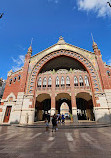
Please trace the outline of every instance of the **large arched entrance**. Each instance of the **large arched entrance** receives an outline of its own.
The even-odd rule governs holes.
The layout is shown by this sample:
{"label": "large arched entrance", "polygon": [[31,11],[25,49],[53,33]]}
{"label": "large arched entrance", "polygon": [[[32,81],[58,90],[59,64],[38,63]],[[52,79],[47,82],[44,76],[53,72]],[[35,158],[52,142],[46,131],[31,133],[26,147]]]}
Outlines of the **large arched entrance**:
{"label": "large arched entrance", "polygon": [[35,122],[38,121],[44,120],[47,114],[50,113],[51,105],[51,99],[49,94],[43,93],[44,94],[39,94],[36,99],[35,110],[35,119],[34,120]]}
{"label": "large arched entrance", "polygon": [[[84,57],[79,54],[65,50],[58,50],[60,51],[53,52],[48,55],[45,56],[35,65],[30,77],[30,82],[29,86],[28,91],[30,94],[34,94],[34,98],[36,98],[36,102],[34,99],[33,108],[37,103],[36,93],[48,93],[48,91],[51,95],[51,99],[50,97],[51,103],[51,114],[55,113],[60,113],[60,107],[63,102],[67,103],[69,108],[69,111],[72,112],[72,106],[73,108],[73,114],[74,112],[74,108],[76,105],[74,95],[74,93],[78,93],[81,91],[87,90],[92,93],[93,97],[94,107],[96,103],[94,100],[94,92],[95,90],[99,91],[99,86],[95,70],[92,64]],[[71,94],[68,96],[72,96],[68,100],[67,97],[61,97],[60,99],[56,99],[58,98],[59,94]],[[91,120],[94,118],[88,117],[86,118]],[[97,84],[95,88],[94,86],[95,81]],[[77,104],[78,103],[80,99],[77,99]],[[45,111],[43,107],[41,114],[44,110]],[[36,109],[37,111],[37,107],[36,105]]]}
{"label": "large arched entrance", "polygon": [[[38,61],[33,68],[33,69],[29,78],[29,82],[27,91],[29,94],[37,93],[34,91],[36,91],[37,83],[37,78],[40,72],[45,72],[41,70],[45,69],[43,67],[52,60],[58,57],[65,56],[65,57],[69,57],[73,59],[82,65],[82,66],[88,73],[90,77],[91,85],[93,85],[93,90],[99,92],[100,90],[100,85],[99,83],[97,74],[95,69],[93,65],[87,58],[80,54],[72,51],[61,49],[62,50],[58,50],[50,53],[45,56]],[[70,63],[70,67],[69,70],[72,66]],[[65,65],[64,63],[63,61],[63,65]],[[57,64],[59,63],[55,64],[55,65],[59,65]],[[53,69],[53,67],[50,68]],[[73,63],[75,63],[74,61]],[[76,65],[78,65],[77,63]],[[95,83],[96,81],[96,85]],[[62,49],[62,46],[61,47]],[[35,104],[34,105],[35,107]]]}
{"label": "large arched entrance", "polygon": [[77,94],[76,98],[77,112],[78,120],[88,120],[93,121],[96,119],[94,118],[93,105],[92,97],[89,93],[83,92],[81,92]]}
{"label": "large arched entrance", "polygon": [[64,118],[69,118],[70,114],[71,113],[72,113],[71,97],[68,93],[67,93],[61,93],[57,94],[57,95],[55,99],[56,99],[56,114],[61,114],[62,116],[62,114],[66,117]]}

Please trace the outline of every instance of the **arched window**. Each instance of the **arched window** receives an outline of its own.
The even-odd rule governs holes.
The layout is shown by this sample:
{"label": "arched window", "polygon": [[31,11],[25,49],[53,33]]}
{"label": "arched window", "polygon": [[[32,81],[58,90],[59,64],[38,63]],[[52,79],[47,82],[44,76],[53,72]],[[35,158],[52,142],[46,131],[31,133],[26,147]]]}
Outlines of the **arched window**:
{"label": "arched window", "polygon": [[78,86],[78,80],[76,76],[74,78],[74,86]]}
{"label": "arched window", "polygon": [[43,87],[46,87],[47,83],[47,81],[46,77],[44,77],[43,82]]}
{"label": "arched window", "polygon": [[66,78],[66,86],[70,86],[70,79],[68,75]]}
{"label": "arched window", "polygon": [[111,75],[109,70],[107,70],[107,75],[110,76]]}
{"label": "arched window", "polygon": [[18,78],[19,81],[21,79],[21,75],[19,75]]}
{"label": "arched window", "polygon": [[12,83],[12,79],[10,79],[10,86]]}
{"label": "arched window", "polygon": [[84,86],[83,79],[81,75],[79,78],[79,80],[80,86]]}
{"label": "arched window", "polygon": [[89,84],[88,77],[86,75],[84,79],[85,83],[85,86],[89,86]]}
{"label": "arched window", "polygon": [[65,81],[63,75],[61,78],[61,87],[65,86]]}
{"label": "arched window", "polygon": [[42,83],[42,81],[41,76],[38,80],[38,87],[41,87]]}
{"label": "arched window", "polygon": [[52,83],[52,81],[51,77],[49,77],[48,82],[48,87],[51,87]]}
{"label": "arched window", "polygon": [[16,81],[17,77],[14,78],[14,84]]}
{"label": "arched window", "polygon": [[59,77],[57,75],[56,80],[56,87],[59,87]]}

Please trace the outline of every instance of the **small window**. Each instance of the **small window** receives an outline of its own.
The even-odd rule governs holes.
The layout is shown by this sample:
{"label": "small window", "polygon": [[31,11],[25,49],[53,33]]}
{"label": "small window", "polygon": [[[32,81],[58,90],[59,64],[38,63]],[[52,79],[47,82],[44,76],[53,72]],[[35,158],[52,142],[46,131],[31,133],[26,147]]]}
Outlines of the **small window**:
{"label": "small window", "polygon": [[97,91],[99,91],[99,89],[97,88],[94,89]]}
{"label": "small window", "polygon": [[12,79],[10,79],[10,86],[12,83]]}
{"label": "small window", "polygon": [[43,87],[46,87],[47,83],[47,81],[46,77],[44,77],[43,82]]}
{"label": "small window", "polygon": [[79,80],[80,86],[84,86],[83,79],[81,75],[79,78]]}
{"label": "small window", "polygon": [[65,85],[65,81],[63,75],[61,78],[61,87],[64,87]]}
{"label": "small window", "polygon": [[17,78],[15,76],[14,81],[15,84]]}
{"label": "small window", "polygon": [[51,87],[52,83],[52,81],[51,77],[49,77],[48,82],[48,87]]}
{"label": "small window", "polygon": [[56,80],[56,87],[59,87],[59,77],[57,75]]}
{"label": "small window", "polygon": [[85,86],[89,86],[89,84],[88,77],[86,75],[84,79],[85,83]]}
{"label": "small window", "polygon": [[37,86],[40,87],[41,87],[42,83],[42,81],[41,76],[38,80],[38,82]]}
{"label": "small window", "polygon": [[8,101],[11,102],[13,101],[13,97],[9,97]]}
{"label": "small window", "polygon": [[110,76],[111,75],[109,70],[107,70],[107,75]]}
{"label": "small window", "polygon": [[66,78],[66,86],[70,86],[70,79],[68,75]]}
{"label": "small window", "polygon": [[78,80],[76,76],[74,78],[74,86],[78,86]]}
{"label": "small window", "polygon": [[19,75],[18,78],[19,81],[21,79],[21,75]]}

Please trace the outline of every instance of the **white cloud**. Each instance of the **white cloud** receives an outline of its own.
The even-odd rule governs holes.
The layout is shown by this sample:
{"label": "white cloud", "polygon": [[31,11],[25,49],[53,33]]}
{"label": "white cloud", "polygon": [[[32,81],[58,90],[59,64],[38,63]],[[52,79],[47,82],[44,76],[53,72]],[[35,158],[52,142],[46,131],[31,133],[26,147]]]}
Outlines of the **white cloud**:
{"label": "white cloud", "polygon": [[12,67],[13,72],[14,71],[18,71],[16,70],[22,69],[20,68],[24,65],[24,61],[25,57],[24,55],[19,55],[17,59],[16,59],[12,57],[12,60],[14,64]]}
{"label": "white cloud", "polygon": [[15,72],[21,69],[21,67],[13,66],[12,65],[12,70]]}
{"label": "white cloud", "polygon": [[111,16],[111,6],[110,8],[107,2],[109,0],[77,0],[78,8],[79,10],[83,10],[88,11],[86,12],[92,11],[98,14],[96,15],[99,17]]}
{"label": "white cloud", "polygon": [[59,3],[59,0],[48,0],[48,2],[53,2],[57,4]]}
{"label": "white cloud", "polygon": [[110,58],[107,63],[109,63],[107,64],[111,66],[111,58]]}
{"label": "white cloud", "polygon": [[26,48],[19,44],[17,45],[16,45],[19,50],[24,51],[26,50]]}

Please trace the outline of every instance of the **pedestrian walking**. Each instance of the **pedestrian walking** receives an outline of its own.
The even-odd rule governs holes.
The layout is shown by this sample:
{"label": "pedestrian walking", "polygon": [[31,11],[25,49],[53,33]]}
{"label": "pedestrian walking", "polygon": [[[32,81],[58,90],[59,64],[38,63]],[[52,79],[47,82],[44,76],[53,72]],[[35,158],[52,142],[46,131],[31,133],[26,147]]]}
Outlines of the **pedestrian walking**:
{"label": "pedestrian walking", "polygon": [[45,118],[45,119],[46,131],[50,130],[49,129],[49,124],[47,118]]}
{"label": "pedestrian walking", "polygon": [[52,133],[54,129],[56,133],[57,120],[55,113],[52,118]]}
{"label": "pedestrian walking", "polygon": [[56,117],[56,130],[58,130],[59,117],[59,114],[57,114]]}
{"label": "pedestrian walking", "polygon": [[50,114],[48,112],[47,117],[48,123],[50,123]]}
{"label": "pedestrian walking", "polygon": [[62,123],[65,123],[65,118],[63,114],[62,115]]}
{"label": "pedestrian walking", "polygon": [[59,114],[58,123],[59,121],[61,125],[61,114]]}

